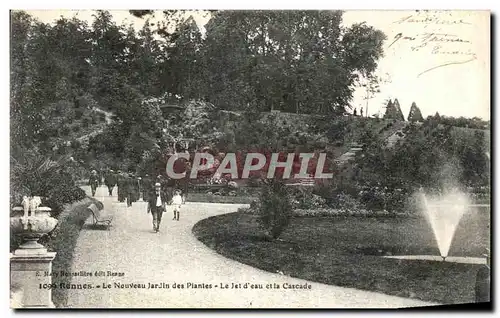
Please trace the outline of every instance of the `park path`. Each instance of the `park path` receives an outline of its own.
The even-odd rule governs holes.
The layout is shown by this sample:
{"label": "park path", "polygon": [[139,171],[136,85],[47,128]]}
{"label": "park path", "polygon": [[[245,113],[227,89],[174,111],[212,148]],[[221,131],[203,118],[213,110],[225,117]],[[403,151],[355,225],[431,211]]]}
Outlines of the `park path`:
{"label": "park path", "polygon": [[[180,221],[173,221],[170,210],[164,214],[161,226],[160,233],[153,233],[151,215],[146,213],[146,203],[140,201],[127,208],[125,203],[117,203],[116,196],[108,197],[104,187],[100,187],[95,197],[103,202],[106,210],[114,213],[113,227],[108,231],[88,228],[86,225],[82,230],[77,243],[71,272],[92,272],[93,276],[73,276],[72,284],[93,284],[93,289],[69,289],[68,307],[73,308],[299,308],[389,308],[433,305],[424,302],[376,293],[309,282],[313,287],[309,290],[260,289],[221,289],[222,284],[240,283],[261,284],[303,284],[307,281],[260,270],[226,258],[218,254],[196,239],[191,231],[194,224],[200,220],[212,216],[236,211],[240,205],[201,203],[187,203],[182,210]],[[129,284],[165,283],[170,284],[170,289],[114,288],[114,282]],[[105,276],[95,277],[95,271],[108,271],[125,273],[122,277]],[[187,283],[202,284],[212,284],[213,289],[187,288]],[[184,285],[184,289],[172,288],[173,282]],[[113,288],[103,289],[103,284],[111,284]]]}

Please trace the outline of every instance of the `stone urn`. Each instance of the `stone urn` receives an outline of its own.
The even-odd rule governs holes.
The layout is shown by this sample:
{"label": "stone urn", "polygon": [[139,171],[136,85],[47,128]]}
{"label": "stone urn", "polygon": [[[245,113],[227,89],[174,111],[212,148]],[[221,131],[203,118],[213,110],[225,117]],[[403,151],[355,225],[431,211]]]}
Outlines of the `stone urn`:
{"label": "stone urn", "polygon": [[39,239],[50,232],[56,227],[58,220],[50,216],[51,210],[50,208],[41,206],[41,199],[38,197],[25,197],[23,200],[23,207],[13,207],[10,219],[10,228],[12,233],[21,238],[22,243],[14,253],[17,254],[25,252],[29,252],[30,254],[39,252],[43,254],[47,252],[44,246],[38,243]]}

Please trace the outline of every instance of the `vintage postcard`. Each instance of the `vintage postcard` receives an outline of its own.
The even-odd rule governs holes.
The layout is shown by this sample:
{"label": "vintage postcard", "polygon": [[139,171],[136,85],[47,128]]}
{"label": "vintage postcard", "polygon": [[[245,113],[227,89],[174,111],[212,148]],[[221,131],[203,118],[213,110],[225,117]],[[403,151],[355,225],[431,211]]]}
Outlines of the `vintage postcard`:
{"label": "vintage postcard", "polygon": [[11,10],[10,15],[10,291],[11,308],[160,308],[164,309],[199,308],[394,308],[473,304],[481,308],[492,308],[490,300],[490,137],[490,11],[483,11],[187,10]]}

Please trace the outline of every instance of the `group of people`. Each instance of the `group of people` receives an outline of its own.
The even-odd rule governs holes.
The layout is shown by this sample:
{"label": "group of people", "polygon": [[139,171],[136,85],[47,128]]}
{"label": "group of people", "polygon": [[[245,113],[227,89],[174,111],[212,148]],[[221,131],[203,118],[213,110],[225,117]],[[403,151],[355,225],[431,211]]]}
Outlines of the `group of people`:
{"label": "group of people", "polygon": [[[114,172],[113,170],[109,170],[104,176],[104,183],[108,190],[108,194],[112,196],[115,185],[117,188],[118,202],[127,202],[127,206],[131,207],[133,202],[138,201],[142,196],[142,201],[148,202],[147,213],[151,213],[153,218],[153,231],[158,234],[163,213],[166,212],[167,206],[172,207],[174,217],[173,220],[179,221],[181,207],[185,202],[187,195],[187,182],[176,180],[168,179],[159,174],[156,178],[151,178],[147,173],[142,177],[136,175],[132,173],[125,173],[121,171]],[[89,179],[89,185],[91,186],[92,196],[95,196],[96,189],[101,185],[101,180],[95,170],[93,170]]]}

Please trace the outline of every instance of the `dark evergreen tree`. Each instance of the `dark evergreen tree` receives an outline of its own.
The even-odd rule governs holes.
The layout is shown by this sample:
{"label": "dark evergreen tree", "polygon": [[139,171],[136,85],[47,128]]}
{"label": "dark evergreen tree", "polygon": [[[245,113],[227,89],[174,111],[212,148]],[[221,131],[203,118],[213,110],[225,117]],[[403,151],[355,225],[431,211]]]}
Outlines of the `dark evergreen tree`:
{"label": "dark evergreen tree", "polygon": [[408,121],[415,122],[423,122],[423,117],[420,110],[417,106],[415,102],[413,102],[411,106],[410,111],[408,117]]}

